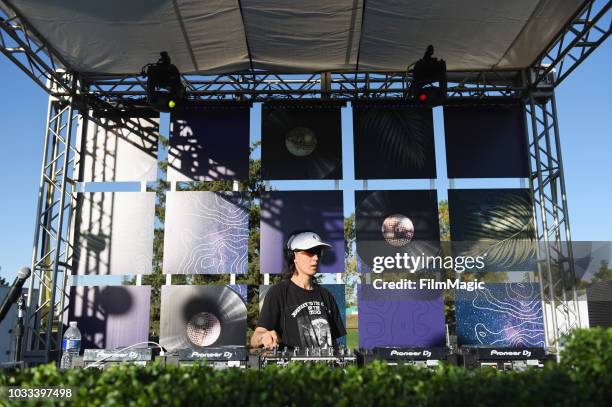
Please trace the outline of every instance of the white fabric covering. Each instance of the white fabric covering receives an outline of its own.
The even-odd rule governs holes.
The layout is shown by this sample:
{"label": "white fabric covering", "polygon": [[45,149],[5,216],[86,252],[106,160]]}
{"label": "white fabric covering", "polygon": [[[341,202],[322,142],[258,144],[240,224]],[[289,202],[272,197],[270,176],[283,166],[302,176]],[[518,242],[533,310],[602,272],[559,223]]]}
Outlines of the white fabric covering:
{"label": "white fabric covering", "polygon": [[138,73],[143,65],[157,60],[160,51],[167,51],[182,73],[226,73],[246,70],[252,67],[281,73],[329,71],[401,71],[421,58],[427,45],[432,43],[436,49],[435,56],[445,59],[449,70],[480,70],[521,68],[529,66],[545,49],[582,4],[584,0],[364,0],[351,0],[313,0],[302,2],[291,0],[241,0],[242,11],[237,0],[78,0],[2,0],[1,7],[12,15],[5,3],[14,7],[64,58],[76,71],[100,74]]}

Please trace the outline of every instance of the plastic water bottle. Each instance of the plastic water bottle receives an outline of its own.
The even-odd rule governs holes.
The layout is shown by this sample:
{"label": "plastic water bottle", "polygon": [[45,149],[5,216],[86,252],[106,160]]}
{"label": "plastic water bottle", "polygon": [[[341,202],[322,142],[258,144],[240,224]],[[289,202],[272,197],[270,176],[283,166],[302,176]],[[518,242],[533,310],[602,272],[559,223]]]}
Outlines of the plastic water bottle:
{"label": "plastic water bottle", "polygon": [[77,322],[72,320],[69,324],[69,328],[65,331],[62,342],[62,355],[60,363],[60,368],[65,369],[73,367],[73,361],[74,357],[78,356],[80,351],[81,345],[81,334],[77,326]]}

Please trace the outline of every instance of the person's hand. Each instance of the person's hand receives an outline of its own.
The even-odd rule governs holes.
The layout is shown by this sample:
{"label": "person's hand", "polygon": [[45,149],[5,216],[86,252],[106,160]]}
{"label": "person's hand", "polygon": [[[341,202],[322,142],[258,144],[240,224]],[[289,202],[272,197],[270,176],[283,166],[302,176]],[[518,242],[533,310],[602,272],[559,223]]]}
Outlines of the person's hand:
{"label": "person's hand", "polygon": [[276,331],[272,330],[271,330],[262,334],[261,338],[261,342],[264,347],[270,349],[278,346],[278,337]]}

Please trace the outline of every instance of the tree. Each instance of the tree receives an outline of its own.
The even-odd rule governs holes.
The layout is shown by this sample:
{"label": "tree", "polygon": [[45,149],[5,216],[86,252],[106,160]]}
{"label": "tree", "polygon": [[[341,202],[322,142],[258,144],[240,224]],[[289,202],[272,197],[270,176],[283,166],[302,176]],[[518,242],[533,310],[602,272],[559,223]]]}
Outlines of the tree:
{"label": "tree", "polygon": [[355,214],[353,213],[344,219],[345,256],[345,266],[342,280],[345,285],[345,302],[347,307],[355,306],[357,302],[356,293],[356,289],[359,278],[357,270],[356,243]]}
{"label": "tree", "polygon": [[[259,286],[262,282],[259,268],[260,206],[261,194],[264,190],[264,184],[260,177],[261,161],[250,159],[249,164],[249,181],[239,183],[239,191],[248,192],[251,202],[249,210],[248,270],[245,275],[237,276],[236,283],[247,285],[248,340],[254,329],[258,313],[258,300]],[[161,287],[165,284],[166,278],[162,271],[163,255],[163,245],[165,214],[165,197],[169,187],[169,183],[164,181],[158,181],[153,191],[156,192],[156,226],[154,236],[153,269],[152,275],[143,276],[143,284],[152,286],[152,293],[150,315],[150,336],[152,340],[157,340],[159,336],[160,307],[161,303]],[[172,275],[172,284],[214,285],[219,284],[229,284],[230,280],[228,275]],[[231,191],[233,187],[233,181],[213,181],[211,182],[183,183],[177,185],[177,191]],[[162,172],[167,173],[168,163],[166,159],[160,165]],[[252,152],[259,146],[259,142],[251,144],[250,151]],[[167,138],[162,137],[162,144],[167,145]],[[279,279],[273,277],[270,281],[274,282]],[[134,284],[134,279],[128,284]]]}

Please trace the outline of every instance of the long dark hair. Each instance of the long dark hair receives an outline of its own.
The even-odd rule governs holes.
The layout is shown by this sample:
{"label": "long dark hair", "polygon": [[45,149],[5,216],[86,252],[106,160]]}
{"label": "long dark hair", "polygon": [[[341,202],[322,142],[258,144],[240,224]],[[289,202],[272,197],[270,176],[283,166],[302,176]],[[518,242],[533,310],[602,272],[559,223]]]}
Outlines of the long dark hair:
{"label": "long dark hair", "polygon": [[289,263],[286,257],[286,264],[281,274],[281,279],[284,280],[290,279],[296,272],[295,264],[292,259],[290,263]]}
{"label": "long dark hair", "polygon": [[299,230],[295,230],[290,234],[285,242],[283,249],[284,258],[285,262],[285,266],[281,274],[281,279],[284,280],[289,279],[297,272],[294,261],[295,257],[295,253],[289,248],[289,242],[292,237],[298,234],[306,232],[312,232],[312,230],[306,229]]}

